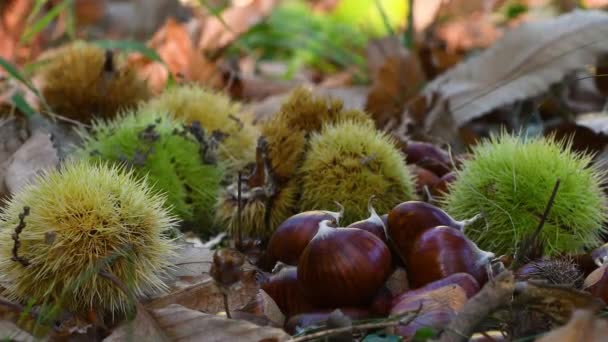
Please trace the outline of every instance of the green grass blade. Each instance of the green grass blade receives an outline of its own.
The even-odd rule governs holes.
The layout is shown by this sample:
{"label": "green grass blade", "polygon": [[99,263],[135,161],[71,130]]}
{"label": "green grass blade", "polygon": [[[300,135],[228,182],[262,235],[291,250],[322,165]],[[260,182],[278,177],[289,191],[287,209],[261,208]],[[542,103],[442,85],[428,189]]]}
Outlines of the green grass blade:
{"label": "green grass blade", "polygon": [[11,101],[16,108],[17,108],[28,117],[31,117],[36,114],[36,112],[30,105],[23,96],[20,92],[16,92],[11,98]]}
{"label": "green grass blade", "polygon": [[38,91],[28,79],[24,76],[10,63],[6,60],[1,57],[0,58],[0,67],[7,71],[12,78],[16,79],[22,83],[29,89],[33,92],[38,96],[40,97],[40,95]]}
{"label": "green grass blade", "polygon": [[59,4],[55,6],[44,16],[33,24],[27,28],[21,37],[21,43],[29,43],[34,37],[36,35],[47,27],[52,21],[58,17],[65,8],[72,4],[72,0],[64,0]]}

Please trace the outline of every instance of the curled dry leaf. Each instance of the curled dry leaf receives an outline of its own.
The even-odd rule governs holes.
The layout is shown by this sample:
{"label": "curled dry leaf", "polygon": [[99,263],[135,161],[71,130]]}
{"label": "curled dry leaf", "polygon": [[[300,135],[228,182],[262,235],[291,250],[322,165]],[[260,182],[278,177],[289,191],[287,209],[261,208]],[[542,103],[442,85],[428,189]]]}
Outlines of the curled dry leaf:
{"label": "curled dry leaf", "polygon": [[230,319],[189,309],[179,305],[173,304],[161,309],[154,310],[153,314],[162,330],[170,337],[172,341],[206,341],[211,342],[216,341],[220,342],[229,341],[284,341],[288,340],[290,336],[280,329],[269,327],[261,327],[249,322],[234,319]]}
{"label": "curled dry leaf", "polygon": [[428,84],[423,92],[431,109],[423,122],[425,130],[436,135],[454,134],[457,128],[478,117],[498,107],[538,95],[545,91],[553,84],[562,80],[567,73],[594,63],[597,57],[608,50],[605,38],[608,33],[608,14],[604,12],[577,10],[553,19],[524,24],[509,32],[492,46],[479,55],[457,66]]}
{"label": "curled dry leaf", "polygon": [[565,342],[576,341],[597,342],[604,341],[608,333],[608,322],[604,319],[596,318],[594,312],[589,310],[578,310],[573,313],[571,318],[566,325],[556,329],[541,337],[535,340],[537,342]]}
{"label": "curled dry leaf", "polygon": [[7,168],[4,182],[9,192],[14,193],[27,183],[46,170],[53,168],[58,166],[59,162],[56,149],[53,145],[50,134],[42,132],[37,132],[27,140],[14,154],[10,159],[10,163]]}

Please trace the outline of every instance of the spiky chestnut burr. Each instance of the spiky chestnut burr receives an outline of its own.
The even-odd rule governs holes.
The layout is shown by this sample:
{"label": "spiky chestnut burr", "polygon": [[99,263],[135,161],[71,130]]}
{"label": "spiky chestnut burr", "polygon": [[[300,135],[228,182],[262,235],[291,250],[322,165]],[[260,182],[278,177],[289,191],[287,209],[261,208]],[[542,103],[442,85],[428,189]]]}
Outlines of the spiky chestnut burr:
{"label": "spiky chestnut burr", "polygon": [[147,84],[136,75],[136,71],[117,55],[92,44],[81,42],[76,42],[65,47],[52,58],[49,64],[42,68],[41,77],[43,81],[42,92],[43,96],[53,111],[62,116],[87,123],[96,117],[110,118],[115,116],[119,111],[133,108],[141,101],[148,99],[150,94]]}
{"label": "spiky chestnut burr", "polygon": [[235,174],[247,165],[255,160],[255,144],[259,133],[256,127],[252,125],[251,120],[242,111],[241,106],[222,93],[208,89],[204,89],[194,85],[178,85],[168,89],[158,97],[150,100],[143,105],[143,110],[159,113],[168,113],[172,116],[184,120],[188,123],[198,121],[205,130],[222,138],[218,145],[217,155],[219,160],[229,170]]}
{"label": "spiky chestnut burr", "polygon": [[557,178],[562,180],[551,210],[540,233],[545,243],[545,254],[549,256],[565,252],[578,252],[585,248],[600,245],[600,234],[606,229],[601,226],[606,218],[606,196],[601,189],[605,174],[590,164],[592,156],[571,150],[571,140],[564,141],[553,138],[525,138],[504,133],[492,136],[473,148],[472,157],[464,161],[456,179],[449,187],[449,194],[443,201],[446,211],[459,220],[481,213],[485,219],[470,226],[466,234],[482,248],[500,254],[508,254],[516,250],[523,236],[531,234],[538,225]]}
{"label": "spiky chestnut burr", "polygon": [[300,184],[296,176],[307,150],[309,137],[312,133],[320,131],[323,125],[349,120],[355,121],[363,125],[373,127],[373,120],[364,112],[352,110],[343,110],[343,102],[314,96],[305,88],[297,88],[274,116],[262,126],[257,148],[255,168],[242,183],[241,192],[242,205],[241,220],[238,216],[238,181],[227,187],[221,196],[216,214],[217,223],[228,228],[231,233],[235,233],[240,223],[244,234],[255,235],[262,238],[268,238],[279,224],[292,215],[297,213],[297,200],[300,193]]}
{"label": "spiky chestnut burr", "polygon": [[192,229],[205,237],[215,232],[213,224],[213,213],[224,171],[215,162],[214,147],[217,143],[196,122],[190,125],[170,117],[165,113],[158,113],[141,110],[137,112],[127,112],[112,120],[95,120],[91,131],[80,131],[84,143],[74,154],[78,157],[85,158],[93,162],[109,162],[127,165],[134,170],[139,177],[146,178],[155,190],[166,193],[168,207],[184,221],[185,229]]}
{"label": "spiky chestnut burr", "polygon": [[[121,168],[78,162],[64,164],[61,169],[50,171],[41,176],[14,195],[0,214],[0,275],[6,296],[14,300],[34,300],[39,304],[53,304],[75,313],[84,314],[93,311],[98,315],[114,315],[128,312],[135,305],[119,288],[99,275],[99,271],[106,271],[117,277],[136,295],[163,292],[167,287],[158,275],[170,266],[169,257],[173,255],[175,246],[166,234],[177,222],[164,206],[164,197],[151,189],[147,183]],[[18,238],[19,242],[18,251],[14,250],[13,234],[18,225],[22,226]],[[22,214],[26,207],[30,209],[27,216]]]}
{"label": "spiky chestnut burr", "polygon": [[310,146],[298,177],[302,181],[301,211],[329,207],[336,201],[342,204],[345,208],[343,221],[350,223],[368,217],[368,199],[375,195],[376,201],[374,205],[378,212],[387,212],[402,201],[414,198],[415,188],[413,178],[402,156],[390,137],[371,126],[352,121],[345,121],[337,124],[326,125],[321,132],[313,134],[310,140]]}

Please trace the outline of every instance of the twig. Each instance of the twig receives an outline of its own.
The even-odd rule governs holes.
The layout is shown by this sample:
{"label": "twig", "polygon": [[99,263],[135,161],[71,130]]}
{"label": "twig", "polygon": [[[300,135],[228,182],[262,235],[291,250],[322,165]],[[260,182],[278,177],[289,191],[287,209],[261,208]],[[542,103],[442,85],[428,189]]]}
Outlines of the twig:
{"label": "twig", "polygon": [[240,170],[238,173],[237,196],[237,240],[236,244],[239,251],[242,247],[242,173]]}
{"label": "twig", "polygon": [[399,316],[399,319],[395,319],[395,318],[378,322],[371,323],[367,323],[332,329],[325,330],[302,336],[290,339],[288,342],[300,342],[305,341],[314,340],[318,338],[325,337],[345,332],[354,331],[364,331],[373,329],[384,328],[399,325],[407,325],[417,316],[417,312],[413,312],[408,314],[404,317]]}
{"label": "twig", "polygon": [[561,182],[561,178],[558,178],[555,184],[550,198],[548,202],[542,217],[532,237],[532,239],[536,240],[538,236],[548,217],[550,211],[554,203],[555,198]]}
{"label": "twig", "polygon": [[103,278],[107,279],[120,289],[124,294],[131,298],[135,298],[134,297],[132,293],[122,281],[112,273],[108,271],[104,270],[100,270],[98,274]]}
{"label": "twig", "polygon": [[531,236],[530,236],[523,241],[521,247],[517,252],[513,263],[511,269],[514,269],[529,261],[529,257],[528,256],[533,252],[535,248],[539,248],[543,246],[544,242],[539,241],[539,236],[542,229],[548,217],[549,213],[552,208],[558,190],[562,180],[558,178],[554,186],[552,193],[537,227]]}
{"label": "twig", "polygon": [[467,341],[477,325],[489,315],[510,301],[513,295],[515,288],[514,274],[510,271],[504,271],[495,278],[487,283],[476,295],[466,302],[463,308],[449,324],[436,342],[463,342]]}
{"label": "twig", "polygon": [[30,262],[26,258],[18,256],[18,250],[21,245],[19,238],[20,233],[22,232],[26,225],[24,220],[26,216],[28,216],[30,212],[30,208],[27,206],[25,206],[22,213],[19,216],[19,223],[15,229],[13,235],[12,233],[12,238],[14,241],[12,252],[13,258],[12,256],[11,260],[16,261],[20,263],[25,267],[29,266]]}
{"label": "twig", "polygon": [[222,292],[223,302],[227,318],[230,319],[232,318],[231,315],[229,307],[228,296],[229,295],[225,292],[227,291],[220,291]]}

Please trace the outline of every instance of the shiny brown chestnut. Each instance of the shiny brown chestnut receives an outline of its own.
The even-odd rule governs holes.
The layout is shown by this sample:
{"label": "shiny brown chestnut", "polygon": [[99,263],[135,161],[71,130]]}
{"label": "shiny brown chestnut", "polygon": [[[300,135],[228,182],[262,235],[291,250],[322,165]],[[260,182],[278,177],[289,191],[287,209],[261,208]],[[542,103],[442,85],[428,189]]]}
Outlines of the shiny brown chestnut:
{"label": "shiny brown chestnut", "polygon": [[432,144],[427,142],[413,141],[409,141],[404,151],[406,155],[406,162],[409,164],[416,164],[429,170],[435,173],[436,175],[441,176],[451,171],[452,162],[448,153],[447,152]]}
{"label": "shiny brown chestnut", "polygon": [[260,286],[275,302],[283,314],[287,317],[314,310],[315,308],[309,301],[305,299],[297,279],[297,267],[289,266],[282,269],[277,273],[273,275],[265,282]]}
{"label": "shiny brown chestnut", "polygon": [[319,230],[303,251],[298,264],[298,279],[307,298],[317,305],[325,307],[355,306],[368,304],[390,275],[392,267],[391,253],[385,243],[372,233],[356,228],[333,228],[328,225],[329,221],[321,221]]}
{"label": "shiny brown chestnut", "polygon": [[469,220],[459,221],[452,218],[450,215],[440,208],[431,204],[420,201],[407,201],[399,204],[392,209],[388,215],[388,234],[398,250],[399,254],[404,257],[408,254],[417,237],[426,230],[438,226],[448,226],[463,231],[465,227],[480,218],[480,214]]}
{"label": "shiny brown chestnut", "polygon": [[376,212],[372,205],[372,201],[374,197],[372,196],[368,202],[368,211],[370,212],[370,216],[367,219],[355,222],[347,226],[347,228],[356,228],[364,230],[369,232],[373,234],[379,238],[385,243],[387,243],[387,229],[385,224],[381,217]]}
{"label": "shiny brown chestnut", "polygon": [[488,281],[488,274],[491,270],[491,262],[494,258],[494,253],[483,251],[473,242],[466,237],[460,230],[445,226],[438,226],[425,231],[418,237],[405,261],[411,288],[416,288],[446,277],[452,274],[463,272],[472,275],[481,287]]}
{"label": "shiny brown chestnut", "polygon": [[444,175],[436,182],[434,186],[431,190],[431,194],[434,196],[438,197],[445,196],[449,191],[449,185],[457,179],[457,173],[453,171]]}
{"label": "shiny brown chestnut", "polygon": [[342,215],[344,208],[340,205],[340,212],[336,212],[317,210],[301,212],[288,218],[277,227],[270,240],[267,248],[269,256],[276,261],[280,261],[286,264],[294,266],[298,265],[298,260],[302,252],[311,239],[314,237],[318,230],[320,221],[329,220],[328,225],[337,226]]}
{"label": "shiny brown chestnut", "polygon": [[440,178],[436,174],[431,171],[424,168],[416,165],[411,165],[410,169],[414,175],[416,182],[416,191],[419,195],[425,193],[425,187],[430,191],[440,182]]}

